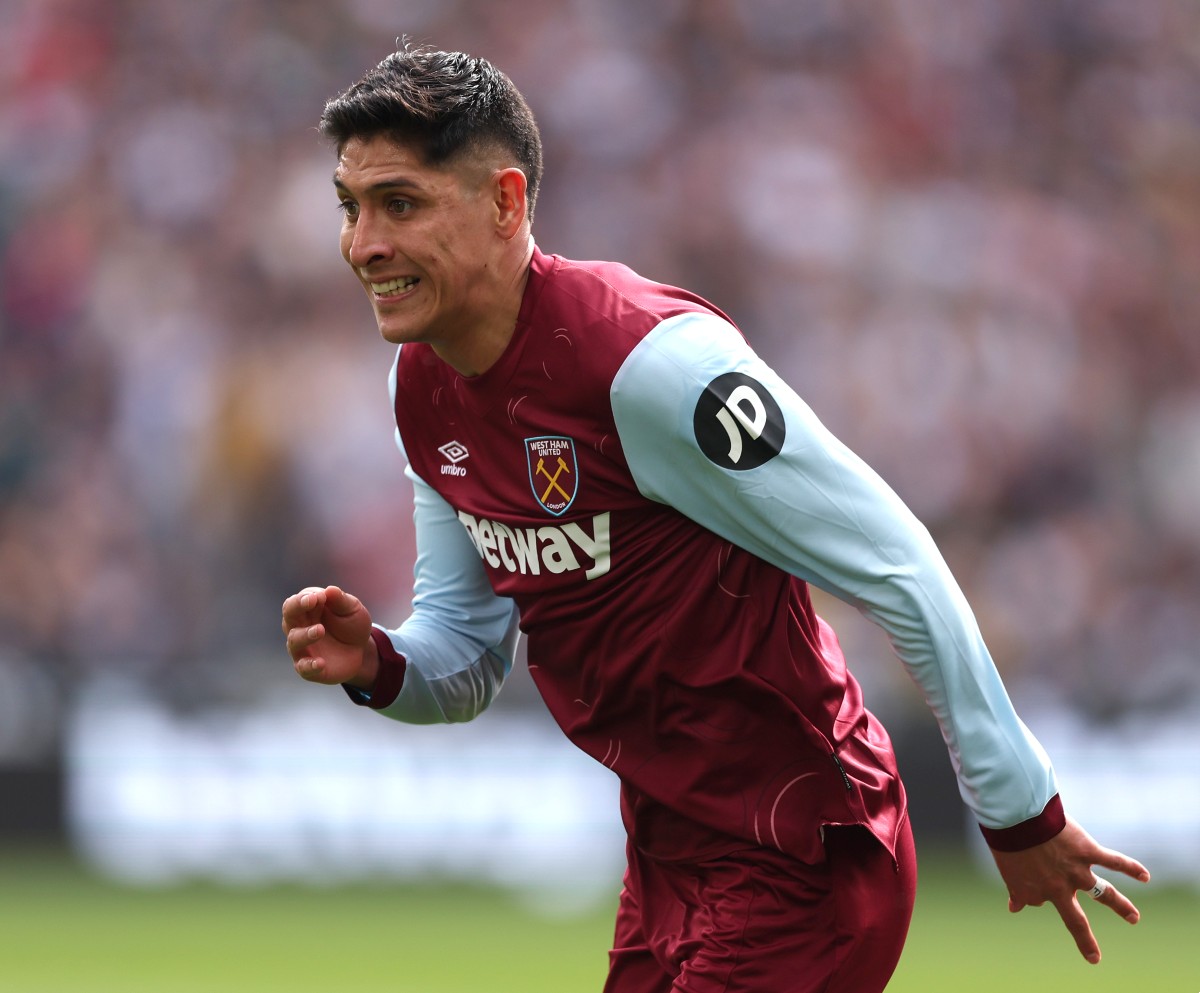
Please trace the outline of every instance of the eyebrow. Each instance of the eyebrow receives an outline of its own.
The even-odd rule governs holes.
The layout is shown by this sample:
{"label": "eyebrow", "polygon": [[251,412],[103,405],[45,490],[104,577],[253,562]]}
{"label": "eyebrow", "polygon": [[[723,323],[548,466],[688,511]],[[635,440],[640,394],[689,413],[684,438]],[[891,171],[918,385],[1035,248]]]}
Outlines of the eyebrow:
{"label": "eyebrow", "polygon": [[[364,192],[370,194],[384,192],[395,189],[404,189],[419,191],[423,188],[416,181],[403,177],[396,177],[378,181],[365,188]],[[339,190],[351,194],[351,190],[335,173],[333,177],[333,184]]]}

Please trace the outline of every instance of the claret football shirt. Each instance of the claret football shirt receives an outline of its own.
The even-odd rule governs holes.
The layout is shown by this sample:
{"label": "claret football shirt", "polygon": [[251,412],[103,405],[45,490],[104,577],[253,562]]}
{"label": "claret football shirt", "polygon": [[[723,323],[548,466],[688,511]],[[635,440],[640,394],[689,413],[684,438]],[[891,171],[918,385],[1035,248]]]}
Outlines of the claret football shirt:
{"label": "claret football shirt", "polygon": [[798,396],[755,354],[729,318],[700,298],[612,263],[576,262],[536,251],[515,333],[500,361],[479,377],[462,377],[421,343],[401,346],[390,378],[399,441],[414,485],[418,553],[412,615],[399,628],[375,630],[385,670],[373,696],[356,695],[388,716],[410,722],[467,720],[489,704],[511,666],[519,630],[525,634],[530,672],[554,718],[572,742],[619,775],[624,820],[636,845],[659,858],[703,858],[750,844],[768,845],[807,861],[819,860],[822,825],[862,823],[891,848],[904,811],[904,794],[887,734],[865,705],[832,630],[812,609],[810,583],[852,603],[882,626],[940,722],[965,799],[986,829],[1004,829],[1039,817],[1057,792],[1046,755],[1014,712],[969,608],[925,529],[875,473],[830,434]]}

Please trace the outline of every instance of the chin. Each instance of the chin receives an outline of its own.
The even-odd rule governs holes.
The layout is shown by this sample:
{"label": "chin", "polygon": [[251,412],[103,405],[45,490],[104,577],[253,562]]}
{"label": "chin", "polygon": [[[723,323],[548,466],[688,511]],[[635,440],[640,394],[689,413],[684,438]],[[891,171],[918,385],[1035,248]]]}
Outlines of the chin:
{"label": "chin", "polygon": [[377,324],[381,337],[386,341],[396,345],[424,340],[423,329],[407,324],[402,324],[384,319],[378,319]]}

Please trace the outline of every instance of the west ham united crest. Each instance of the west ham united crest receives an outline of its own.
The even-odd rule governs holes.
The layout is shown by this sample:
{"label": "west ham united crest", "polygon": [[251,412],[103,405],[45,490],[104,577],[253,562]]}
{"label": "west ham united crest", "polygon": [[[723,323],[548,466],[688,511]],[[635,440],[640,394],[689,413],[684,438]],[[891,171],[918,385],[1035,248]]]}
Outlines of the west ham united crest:
{"label": "west ham united crest", "polygon": [[570,507],[576,495],[578,483],[578,472],[573,439],[554,435],[524,439],[531,484],[534,496],[544,509],[555,516],[560,516]]}

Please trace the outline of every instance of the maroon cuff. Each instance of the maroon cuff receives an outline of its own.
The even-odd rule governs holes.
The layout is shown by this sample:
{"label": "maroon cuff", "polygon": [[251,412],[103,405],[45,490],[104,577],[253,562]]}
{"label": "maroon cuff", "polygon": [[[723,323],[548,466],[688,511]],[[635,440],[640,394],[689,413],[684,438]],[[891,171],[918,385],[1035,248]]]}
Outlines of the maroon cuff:
{"label": "maroon cuff", "polygon": [[1065,814],[1060,797],[1056,794],[1047,804],[1039,815],[1007,828],[993,829],[980,825],[980,829],[989,847],[995,851],[1014,852],[1031,848],[1050,840],[1062,831],[1066,825]]}
{"label": "maroon cuff", "polygon": [[375,683],[369,692],[343,684],[343,687],[354,703],[374,709],[383,709],[394,703],[403,685],[406,668],[406,658],[396,651],[389,638],[383,630],[373,627],[370,633],[377,648],[379,667]]}

